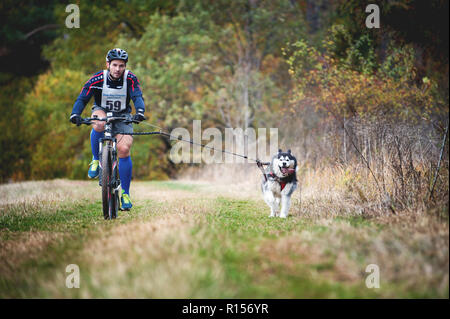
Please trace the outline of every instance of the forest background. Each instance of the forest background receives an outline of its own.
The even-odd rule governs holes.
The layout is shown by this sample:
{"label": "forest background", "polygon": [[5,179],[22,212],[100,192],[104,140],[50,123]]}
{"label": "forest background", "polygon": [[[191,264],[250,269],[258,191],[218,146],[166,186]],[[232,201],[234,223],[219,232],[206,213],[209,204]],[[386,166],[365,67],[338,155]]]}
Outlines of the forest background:
{"label": "forest background", "polygon": [[[91,158],[88,127],[74,127],[68,120],[75,100],[82,86],[92,74],[104,68],[105,54],[111,48],[120,47],[128,51],[130,60],[127,66],[138,76],[143,91],[149,122],[170,131],[177,127],[192,128],[192,119],[202,120],[202,128],[279,128],[279,146],[291,148],[298,158],[302,173],[332,171],[337,177],[333,182],[347,189],[358,201],[379,203],[393,210],[418,207],[448,209],[448,43],[448,1],[370,1],[380,7],[380,28],[366,28],[366,1],[261,0],[215,1],[76,1],[80,11],[80,28],[66,28],[65,23],[68,14],[65,1],[1,1],[0,62],[0,129],[0,183],[61,178],[84,179]],[[136,138],[133,147],[133,179],[148,180],[177,178],[186,167],[203,168],[205,164],[174,164],[168,155],[173,144],[164,138]],[[82,115],[90,115],[90,104]],[[138,126],[141,131],[149,128]]]}

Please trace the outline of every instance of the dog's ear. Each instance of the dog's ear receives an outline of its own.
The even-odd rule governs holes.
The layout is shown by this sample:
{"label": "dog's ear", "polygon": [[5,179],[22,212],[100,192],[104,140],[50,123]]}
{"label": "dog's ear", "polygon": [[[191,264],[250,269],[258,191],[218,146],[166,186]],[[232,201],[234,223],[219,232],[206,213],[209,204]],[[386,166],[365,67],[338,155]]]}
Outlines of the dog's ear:
{"label": "dog's ear", "polygon": [[291,149],[288,149],[287,153],[290,154],[291,154]]}
{"label": "dog's ear", "polygon": [[278,153],[282,153],[282,149],[280,149],[279,148]]}

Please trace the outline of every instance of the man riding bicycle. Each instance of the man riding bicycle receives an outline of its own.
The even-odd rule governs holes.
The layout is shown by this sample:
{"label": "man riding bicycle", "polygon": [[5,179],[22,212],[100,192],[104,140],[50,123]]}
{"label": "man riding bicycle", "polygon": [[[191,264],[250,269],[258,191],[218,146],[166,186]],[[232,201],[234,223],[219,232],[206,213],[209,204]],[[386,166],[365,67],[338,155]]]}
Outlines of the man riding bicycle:
{"label": "man riding bicycle", "polygon": [[[144,120],[145,107],[138,79],[131,71],[125,69],[128,61],[128,55],[126,51],[118,48],[109,51],[106,56],[106,62],[107,70],[103,70],[96,73],[85,83],[75,103],[69,120],[76,125],[80,125],[82,121],[81,114],[92,96],[94,96],[94,105],[92,108],[92,117],[105,118],[107,112],[113,112],[115,116],[131,115],[130,99],[133,101],[136,113],[132,118],[135,121],[140,122]],[[132,145],[133,139],[131,135],[116,134],[119,163],[119,175],[121,182],[122,193],[121,194],[121,208],[128,211],[132,206],[129,191],[132,173],[132,163],[130,155],[130,150]],[[95,121],[90,135],[93,158],[89,168],[88,175],[89,178],[96,178],[99,174],[99,140],[104,137],[104,122],[99,121]],[[115,126],[114,132],[133,133],[133,128],[131,123],[127,124],[118,121]]]}

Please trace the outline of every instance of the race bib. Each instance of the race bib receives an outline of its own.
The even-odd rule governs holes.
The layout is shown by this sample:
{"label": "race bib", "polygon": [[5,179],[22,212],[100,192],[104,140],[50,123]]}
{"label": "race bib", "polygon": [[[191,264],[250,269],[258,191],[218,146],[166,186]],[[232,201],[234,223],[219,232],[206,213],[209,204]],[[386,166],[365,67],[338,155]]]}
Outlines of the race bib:
{"label": "race bib", "polygon": [[122,87],[118,88],[109,88],[107,85],[107,70],[103,70],[103,79],[104,77],[102,92],[101,107],[109,111],[116,112],[120,112],[126,109],[127,87],[127,83],[126,79],[129,71],[127,69],[124,73],[123,79],[123,83]]}

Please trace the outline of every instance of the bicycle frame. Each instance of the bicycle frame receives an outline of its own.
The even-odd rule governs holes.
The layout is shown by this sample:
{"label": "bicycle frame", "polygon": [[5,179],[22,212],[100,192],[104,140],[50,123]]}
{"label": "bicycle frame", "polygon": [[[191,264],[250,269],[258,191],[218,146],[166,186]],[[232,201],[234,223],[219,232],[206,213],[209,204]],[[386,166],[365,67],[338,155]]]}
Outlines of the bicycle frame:
{"label": "bicycle frame", "polygon": [[[118,173],[117,156],[117,142],[116,137],[112,134],[114,121],[108,121],[108,115],[105,127],[105,136],[99,140],[99,146],[100,169],[99,180],[99,184],[102,188],[102,196],[104,219],[113,219],[117,217],[117,213],[120,208],[119,194],[120,180]],[[106,175],[103,175],[105,171]]]}
{"label": "bicycle frame", "polygon": [[98,117],[83,119],[83,124],[92,124],[92,121],[104,121],[105,123],[104,137],[99,140],[99,157],[100,161],[99,184],[102,188],[102,196],[103,214],[105,219],[115,219],[120,208],[119,192],[120,180],[118,170],[117,147],[117,141],[115,135],[113,134],[114,122],[121,121],[127,123],[136,123],[136,122],[125,117],[115,117],[112,112],[108,112],[106,118],[98,118]]}

